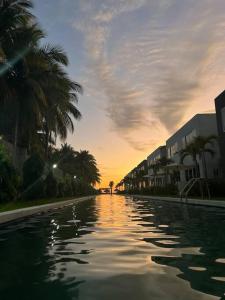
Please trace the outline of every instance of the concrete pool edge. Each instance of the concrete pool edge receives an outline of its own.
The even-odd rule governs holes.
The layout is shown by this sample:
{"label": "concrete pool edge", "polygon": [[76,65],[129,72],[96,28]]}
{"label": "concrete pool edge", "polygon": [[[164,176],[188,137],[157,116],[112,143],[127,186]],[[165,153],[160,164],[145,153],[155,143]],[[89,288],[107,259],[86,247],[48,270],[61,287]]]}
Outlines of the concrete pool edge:
{"label": "concrete pool edge", "polygon": [[9,211],[4,212],[0,213],[0,224],[6,223],[12,221],[23,218],[31,216],[36,214],[41,213],[47,212],[52,210],[62,208],[66,206],[70,205],[95,198],[97,196],[84,196],[86,197],[81,197],[63,201],[47,204],[35,206],[28,207]]}
{"label": "concrete pool edge", "polygon": [[155,196],[141,195],[129,195],[129,196],[141,198],[145,198],[147,199],[164,201],[176,203],[193,205],[204,206],[217,207],[221,208],[225,208],[225,201],[215,200],[210,200],[194,199],[190,199],[190,198],[186,200],[185,199],[181,200],[180,198],[168,197]]}

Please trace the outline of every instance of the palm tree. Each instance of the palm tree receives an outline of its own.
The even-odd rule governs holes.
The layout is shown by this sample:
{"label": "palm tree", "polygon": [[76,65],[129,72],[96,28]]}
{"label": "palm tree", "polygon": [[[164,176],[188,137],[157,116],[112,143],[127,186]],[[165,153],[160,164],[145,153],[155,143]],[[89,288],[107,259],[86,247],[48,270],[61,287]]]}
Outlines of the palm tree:
{"label": "palm tree", "polygon": [[[7,70],[10,65],[9,63],[8,65],[9,53],[13,52],[16,45],[15,41],[18,40],[18,36],[20,36],[21,32],[21,28],[27,25],[35,22],[35,17],[31,14],[30,10],[33,6],[31,1],[27,0],[0,0],[0,63],[1,61],[0,75]],[[10,59],[15,61],[16,57],[12,56],[11,55]],[[25,48],[21,48],[20,51],[23,49]]]}
{"label": "palm tree", "polygon": [[114,181],[110,181],[109,184],[110,190],[111,196],[112,194],[112,190],[114,185]]}
{"label": "palm tree", "polygon": [[204,172],[204,176],[207,180],[208,178],[208,174],[206,160],[206,156],[207,152],[212,158],[215,154],[215,151],[210,147],[214,146],[214,141],[218,139],[217,138],[215,135],[211,135],[206,137],[200,136],[196,137],[193,142],[196,144],[199,150],[199,157],[202,161]]}
{"label": "palm tree", "polygon": [[7,19],[8,14],[13,19],[6,24],[0,24],[0,31],[4,32],[0,41],[0,85],[1,91],[0,102],[2,107],[2,111],[7,113],[7,117],[11,122],[7,129],[10,136],[14,143],[14,151],[16,157],[16,151],[19,137],[21,139],[23,134],[22,129],[27,128],[31,129],[33,126],[24,126],[28,119],[33,121],[31,125],[39,119],[40,106],[46,105],[45,97],[36,72],[37,67],[40,65],[40,61],[34,55],[34,50],[37,46],[41,38],[45,35],[34,22],[34,19],[27,8],[31,7],[30,1],[7,1],[1,1],[0,10],[0,18]]}
{"label": "palm tree", "polygon": [[59,168],[63,171],[64,174],[69,174],[72,176],[74,175],[75,169],[75,157],[76,153],[72,146],[66,143],[65,143],[63,144],[62,144],[60,149],[53,149],[53,150],[50,156],[51,164],[57,164]]}
{"label": "palm tree", "polygon": [[7,34],[12,34],[12,31],[18,28],[19,25],[22,25],[27,24],[30,20],[34,18],[34,17],[29,11],[33,6],[32,2],[29,0],[0,0],[0,35],[2,38],[7,31],[9,33]]}
{"label": "palm tree", "polygon": [[208,178],[206,160],[205,154],[207,153],[211,155],[213,157],[215,153],[215,151],[209,147],[207,147],[207,145],[211,145],[212,146],[214,141],[216,138],[216,136],[212,135],[206,137],[200,136],[195,137],[193,141],[189,144],[187,145],[185,149],[183,149],[179,152],[180,154],[180,158],[182,165],[184,161],[184,160],[187,156],[191,156],[193,161],[195,165],[196,173],[197,177],[200,177],[199,169],[198,164],[197,158],[201,159],[203,164],[204,171],[204,175],[206,179]]}
{"label": "palm tree", "polygon": [[199,154],[199,150],[198,145],[192,142],[193,143],[188,144],[185,149],[180,150],[179,152],[180,156],[180,161],[182,165],[184,163],[184,159],[189,156],[191,157],[193,161],[195,166],[196,176],[196,177],[200,177],[199,170],[199,168],[197,158]]}
{"label": "palm tree", "polygon": [[93,155],[88,152],[90,151],[82,150],[80,151],[75,153],[75,159],[76,173],[77,177],[86,182],[95,186],[95,185],[101,181],[101,177],[98,169],[97,166],[96,160]]}
{"label": "palm tree", "polygon": [[67,131],[74,132],[73,118],[78,119],[82,116],[76,107],[77,99],[77,93],[82,91],[82,87],[77,83],[70,80],[63,68],[68,65],[68,59],[65,53],[60,47],[50,46],[39,47],[40,41],[44,36],[43,32],[39,28],[35,23],[35,19],[29,10],[32,6],[32,2],[27,0],[0,0],[0,85],[1,93],[0,97],[1,113],[0,132],[7,136],[10,141],[14,143],[14,161],[16,156],[18,142],[30,150],[32,141],[44,143],[40,133],[41,131],[45,136],[45,153],[48,158],[48,147],[58,135],[63,141],[67,136]]}
{"label": "palm tree", "polygon": [[45,81],[43,83],[43,89],[45,93],[48,105],[47,106],[43,113],[44,117],[43,126],[43,130],[45,133],[45,149],[46,157],[48,157],[48,149],[49,141],[51,141],[53,136],[57,137],[59,134],[60,139],[64,141],[67,136],[67,132],[69,131],[73,133],[74,129],[73,120],[72,118],[77,119],[81,119],[81,114],[76,107],[78,100],[77,93],[82,93],[82,87],[77,83],[70,80],[67,75],[62,68],[63,66],[67,66],[68,62],[67,56],[61,48],[48,45],[41,49],[44,59],[48,65],[48,69],[46,73]]}

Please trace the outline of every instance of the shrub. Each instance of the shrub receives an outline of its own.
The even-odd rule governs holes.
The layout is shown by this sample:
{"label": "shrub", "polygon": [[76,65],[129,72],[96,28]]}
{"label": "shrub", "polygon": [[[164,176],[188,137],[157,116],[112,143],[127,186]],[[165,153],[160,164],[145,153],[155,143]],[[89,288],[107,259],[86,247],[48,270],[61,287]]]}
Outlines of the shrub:
{"label": "shrub", "polygon": [[133,189],[127,193],[134,194],[150,195],[155,196],[177,196],[178,194],[178,189],[176,185],[170,184],[171,185],[163,186],[156,186],[140,189],[142,190],[137,189]]}
{"label": "shrub", "polygon": [[44,162],[38,154],[33,154],[35,155],[30,156],[25,162],[23,166],[23,187],[24,191],[23,192],[22,197],[26,199],[34,199],[41,198],[45,196],[45,186],[43,178],[44,168]]}
{"label": "shrub", "polygon": [[0,202],[13,200],[17,197],[19,188],[20,186],[20,178],[12,164],[4,146],[0,143]]}
{"label": "shrub", "polygon": [[50,198],[58,196],[58,186],[57,181],[53,175],[53,174],[54,173],[50,172],[47,177],[45,181],[45,192],[46,196]]}
{"label": "shrub", "polygon": [[209,188],[211,195],[212,199],[214,196],[214,198],[219,197],[225,197],[225,180],[223,179],[217,179],[215,180],[209,180]]}
{"label": "shrub", "polygon": [[44,162],[38,154],[33,154],[35,155],[30,156],[25,162],[23,166],[23,184],[25,188],[26,188],[34,183],[42,177],[44,169]]}

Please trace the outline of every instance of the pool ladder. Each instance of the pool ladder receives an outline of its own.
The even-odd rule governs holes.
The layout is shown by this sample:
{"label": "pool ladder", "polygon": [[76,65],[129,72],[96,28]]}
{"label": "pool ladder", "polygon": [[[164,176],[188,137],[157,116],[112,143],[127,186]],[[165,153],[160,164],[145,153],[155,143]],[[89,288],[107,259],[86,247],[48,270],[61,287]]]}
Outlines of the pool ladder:
{"label": "pool ladder", "polygon": [[202,178],[193,178],[189,180],[183,188],[180,193],[180,198],[182,202],[183,198],[187,203],[188,196],[191,191],[198,182],[200,190],[201,197],[203,200],[204,196],[204,186],[205,186],[207,194],[207,197],[210,201],[211,197],[209,187],[207,180]]}

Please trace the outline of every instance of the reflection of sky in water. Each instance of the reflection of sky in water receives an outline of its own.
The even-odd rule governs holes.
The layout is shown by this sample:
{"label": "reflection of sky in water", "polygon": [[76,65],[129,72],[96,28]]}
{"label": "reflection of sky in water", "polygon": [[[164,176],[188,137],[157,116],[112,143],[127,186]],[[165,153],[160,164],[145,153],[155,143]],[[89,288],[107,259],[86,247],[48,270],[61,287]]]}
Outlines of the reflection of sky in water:
{"label": "reflection of sky in water", "polygon": [[[92,200],[44,215],[37,216],[0,227],[0,255],[1,259],[0,278],[0,288],[1,300],[22,299],[36,300],[42,299],[82,299],[136,299],[205,299],[221,299],[225,292],[225,211],[217,209],[212,209],[164,203],[159,203],[142,199],[132,199],[128,197],[104,195]],[[25,298],[30,294],[32,298]]]}

